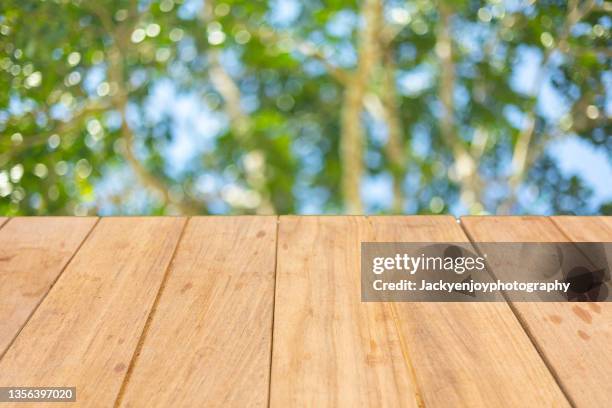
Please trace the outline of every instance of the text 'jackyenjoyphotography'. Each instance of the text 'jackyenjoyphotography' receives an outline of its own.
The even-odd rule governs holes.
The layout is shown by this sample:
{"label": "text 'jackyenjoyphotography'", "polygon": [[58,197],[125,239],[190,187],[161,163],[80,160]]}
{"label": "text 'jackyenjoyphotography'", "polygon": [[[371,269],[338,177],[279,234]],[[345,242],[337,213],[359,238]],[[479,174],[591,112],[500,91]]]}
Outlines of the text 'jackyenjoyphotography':
{"label": "text 'jackyenjoyphotography'", "polygon": [[419,243],[397,242],[363,242],[361,246],[361,287],[362,301],[457,302],[502,301],[597,301],[602,302],[611,300],[610,261],[612,257],[612,243],[599,242],[579,243],[557,243],[477,242]]}

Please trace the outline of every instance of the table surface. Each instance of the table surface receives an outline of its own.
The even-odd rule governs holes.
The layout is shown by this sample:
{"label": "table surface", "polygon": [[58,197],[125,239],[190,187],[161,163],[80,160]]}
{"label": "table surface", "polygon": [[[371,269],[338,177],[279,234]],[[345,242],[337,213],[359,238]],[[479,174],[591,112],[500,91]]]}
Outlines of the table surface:
{"label": "table surface", "polygon": [[360,298],[360,241],[552,241],[612,241],[612,217],[465,217],[459,221],[449,216],[230,216],[226,217],[43,217],[0,219],[0,386],[76,386],[77,402],[66,406],[202,407],[383,406],[429,407],[550,406],[605,407],[612,401],[612,303],[361,303]]}

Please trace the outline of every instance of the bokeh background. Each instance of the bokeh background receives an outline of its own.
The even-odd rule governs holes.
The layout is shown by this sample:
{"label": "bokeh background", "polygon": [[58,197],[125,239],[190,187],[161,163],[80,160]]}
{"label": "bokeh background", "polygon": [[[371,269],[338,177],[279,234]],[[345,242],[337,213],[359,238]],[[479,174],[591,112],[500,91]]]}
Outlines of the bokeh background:
{"label": "bokeh background", "polygon": [[56,214],[399,213],[503,214],[612,213],[612,80],[610,36],[612,3],[600,1],[501,0],[477,1],[311,0],[152,0],[1,0],[0,9],[0,211],[1,215]]}

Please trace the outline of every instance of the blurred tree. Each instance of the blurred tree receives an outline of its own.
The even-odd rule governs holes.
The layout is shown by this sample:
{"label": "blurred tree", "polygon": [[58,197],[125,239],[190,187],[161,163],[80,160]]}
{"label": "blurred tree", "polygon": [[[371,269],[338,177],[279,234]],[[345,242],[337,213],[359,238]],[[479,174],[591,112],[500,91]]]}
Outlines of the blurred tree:
{"label": "blurred tree", "polygon": [[[275,0],[268,3],[239,0],[98,0],[4,0],[0,8],[0,137],[0,214],[175,213],[287,213],[307,211],[331,212],[492,212],[515,213],[543,211],[569,213],[608,211],[609,204],[589,209],[590,188],[579,176],[563,174],[547,146],[575,135],[611,157],[610,116],[610,4],[602,1],[436,1],[317,1]],[[389,180],[390,201],[372,204],[371,179]],[[181,156],[170,154],[186,137],[192,142]],[[202,121],[205,125],[181,125],[180,113]]]}

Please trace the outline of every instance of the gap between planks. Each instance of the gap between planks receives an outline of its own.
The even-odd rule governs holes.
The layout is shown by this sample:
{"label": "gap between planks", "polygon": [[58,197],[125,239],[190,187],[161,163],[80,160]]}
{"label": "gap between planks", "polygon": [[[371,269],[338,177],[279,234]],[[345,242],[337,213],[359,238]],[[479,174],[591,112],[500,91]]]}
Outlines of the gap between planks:
{"label": "gap between planks", "polygon": [[187,217],[183,225],[169,262],[165,270],[159,289],[156,294],[150,313],[149,313],[138,342],[131,359],[125,376],[113,405],[114,407],[118,407],[124,394],[132,374],[137,359],[140,354],[150,326],[159,303],[159,300],[168,280],[169,274],[177,252],[185,233],[186,228],[192,217]]}
{"label": "gap between planks", "polygon": [[[562,382],[560,377],[554,368],[551,362],[538,343],[534,335],[529,328],[525,320],[521,316],[513,302],[509,301],[505,295],[506,302],[520,325],[549,371],[562,392],[571,406],[575,408],[576,405],[569,392]],[[477,254],[482,255],[481,250],[476,244],[478,242],[470,231],[459,217],[457,220],[463,231],[471,243]],[[560,233],[565,236],[565,234],[558,228],[551,219],[547,217],[547,218]],[[495,279],[494,275],[491,276]]]}
{"label": "gap between planks", "polygon": [[[23,329],[43,303],[55,285],[59,280],[74,258],[81,248],[91,235],[99,222],[100,217],[96,217],[94,224],[90,228],[59,272],[46,291],[25,320],[19,329],[7,345],[5,349],[0,351],[0,362],[10,349],[21,333]],[[6,218],[6,222],[0,222],[0,231],[8,224],[10,220],[15,219],[12,217],[10,218]]]}
{"label": "gap between planks", "polygon": [[[584,304],[585,308],[577,303],[558,302],[530,303],[514,302],[514,310],[527,332],[537,344],[535,349],[543,355],[544,361],[550,362],[551,374],[557,374],[563,390],[570,395],[569,399],[576,406],[604,406],[608,401],[612,391],[612,372],[610,368],[609,339],[612,332],[610,321],[612,310],[606,302],[599,305],[592,303]],[[609,242],[612,237],[612,217],[543,217],[468,217],[463,219],[465,226],[479,242],[487,241],[542,242]]]}
{"label": "gap between planks", "polygon": [[275,312],[276,306],[277,275],[278,267],[278,257],[279,239],[280,217],[276,215],[275,242],[274,274],[273,276],[274,282],[273,296],[272,307],[272,316],[270,349],[269,368],[269,373],[267,402],[267,406],[270,407],[271,401],[272,379],[272,365],[273,361],[274,339]]}

